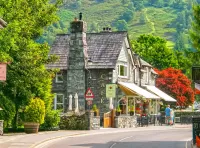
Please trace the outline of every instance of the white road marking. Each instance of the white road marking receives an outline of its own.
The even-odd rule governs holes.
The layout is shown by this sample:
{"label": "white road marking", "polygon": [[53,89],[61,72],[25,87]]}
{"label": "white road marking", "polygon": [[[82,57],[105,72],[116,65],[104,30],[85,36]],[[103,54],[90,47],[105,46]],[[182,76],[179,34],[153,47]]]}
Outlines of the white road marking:
{"label": "white road marking", "polygon": [[[126,137],[119,140],[120,142],[133,137],[134,136],[128,136],[130,137]],[[109,147],[112,148],[118,143],[114,143]]]}

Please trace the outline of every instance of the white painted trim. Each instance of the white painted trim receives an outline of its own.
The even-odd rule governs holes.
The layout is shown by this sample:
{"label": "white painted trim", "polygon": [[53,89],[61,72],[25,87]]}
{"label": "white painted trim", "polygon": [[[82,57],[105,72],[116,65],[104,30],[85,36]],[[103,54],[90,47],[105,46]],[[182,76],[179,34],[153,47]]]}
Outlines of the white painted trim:
{"label": "white painted trim", "polygon": [[63,78],[63,74],[61,73],[56,73],[56,83],[63,83],[63,81],[59,81],[58,78],[58,76],[62,76]]}
{"label": "white painted trim", "polygon": [[[56,93],[55,95],[54,102],[54,110],[57,110],[57,105],[61,104],[62,106],[63,104],[63,110],[64,108],[64,94],[60,93]],[[62,103],[57,103],[57,97],[58,95],[62,95],[63,97],[63,98],[62,101],[63,99]]]}
{"label": "white painted trim", "polygon": [[[128,75],[129,69],[128,65],[124,64],[118,64],[118,77],[121,78],[128,78]],[[125,73],[127,74],[123,76],[121,75],[120,74],[120,66],[126,67],[126,73],[124,70],[124,74]],[[123,69],[125,70],[125,68]]]}

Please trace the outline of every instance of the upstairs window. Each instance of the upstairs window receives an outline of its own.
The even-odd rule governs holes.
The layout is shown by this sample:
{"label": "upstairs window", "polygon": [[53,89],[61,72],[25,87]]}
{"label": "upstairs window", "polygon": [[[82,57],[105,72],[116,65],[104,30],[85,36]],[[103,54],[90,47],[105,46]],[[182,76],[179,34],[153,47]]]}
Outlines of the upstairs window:
{"label": "upstairs window", "polygon": [[118,76],[125,77],[129,76],[128,75],[128,70],[127,66],[123,65],[118,65]]}
{"label": "upstairs window", "polygon": [[63,83],[63,74],[61,73],[56,73],[56,83]]}

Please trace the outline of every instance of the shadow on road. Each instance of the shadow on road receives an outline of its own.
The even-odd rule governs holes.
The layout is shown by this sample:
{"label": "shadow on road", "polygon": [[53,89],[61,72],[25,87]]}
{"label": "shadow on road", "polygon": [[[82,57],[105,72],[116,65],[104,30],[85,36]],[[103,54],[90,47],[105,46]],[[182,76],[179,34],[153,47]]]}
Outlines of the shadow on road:
{"label": "shadow on road", "polygon": [[187,148],[193,148],[190,146],[192,146],[190,142],[180,141],[157,141],[141,142],[120,142],[112,141],[114,142],[109,142],[104,144],[100,143],[91,143],[83,144],[71,145],[72,147],[89,148],[170,148],[168,147],[175,148],[182,148],[186,147],[186,143],[187,144]]}

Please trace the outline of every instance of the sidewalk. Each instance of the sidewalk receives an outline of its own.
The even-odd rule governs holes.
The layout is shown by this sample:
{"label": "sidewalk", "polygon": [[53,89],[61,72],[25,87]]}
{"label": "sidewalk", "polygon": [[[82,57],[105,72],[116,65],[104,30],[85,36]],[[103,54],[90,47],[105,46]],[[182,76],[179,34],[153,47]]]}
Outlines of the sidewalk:
{"label": "sidewalk", "polygon": [[56,131],[40,132],[37,134],[27,134],[23,133],[19,134],[4,134],[4,136],[0,136],[0,147],[3,148],[28,148],[37,148],[37,145],[41,144],[54,139],[64,138],[69,137],[82,136],[99,134],[112,133],[116,133],[132,131],[136,131],[155,130],[161,130],[176,129],[187,128],[192,129],[192,125],[186,125],[176,124],[173,126],[167,126],[165,125],[161,126],[155,125],[157,126],[151,125],[150,125],[147,127],[129,128],[125,129],[113,128],[101,128],[100,130],[80,131],[75,131],[64,130]]}

